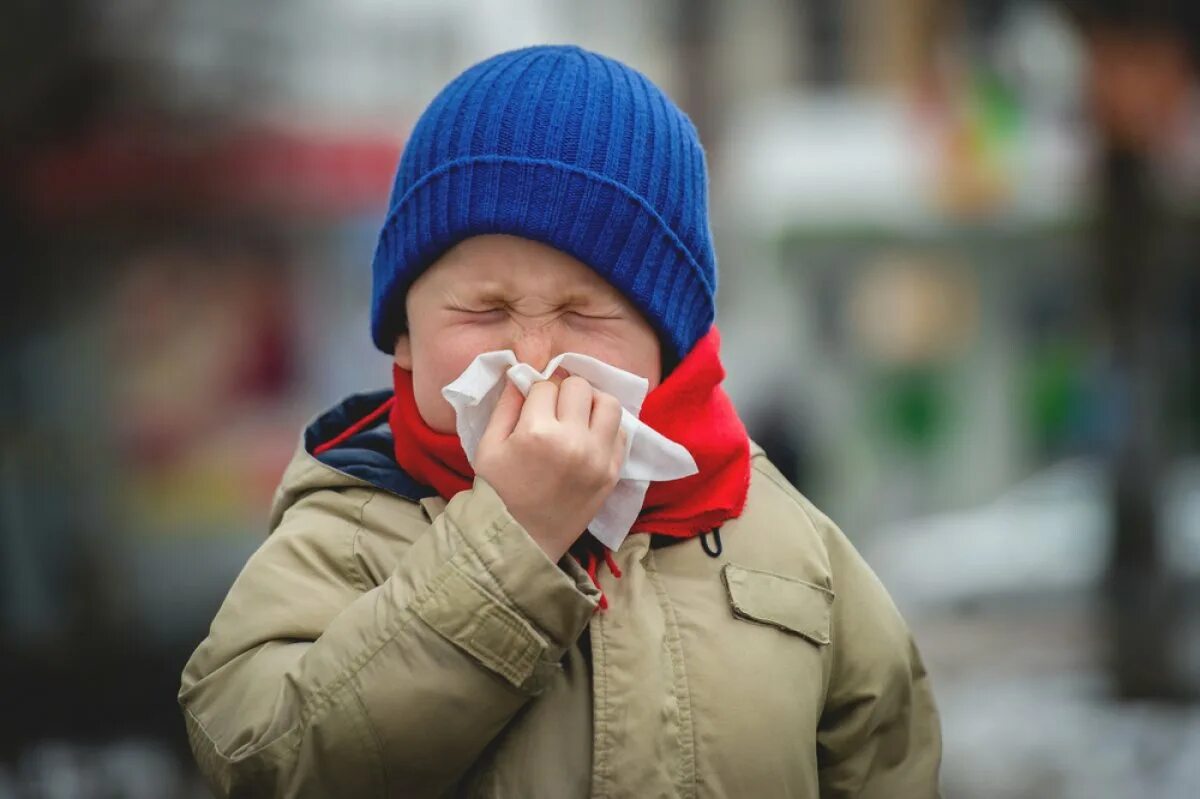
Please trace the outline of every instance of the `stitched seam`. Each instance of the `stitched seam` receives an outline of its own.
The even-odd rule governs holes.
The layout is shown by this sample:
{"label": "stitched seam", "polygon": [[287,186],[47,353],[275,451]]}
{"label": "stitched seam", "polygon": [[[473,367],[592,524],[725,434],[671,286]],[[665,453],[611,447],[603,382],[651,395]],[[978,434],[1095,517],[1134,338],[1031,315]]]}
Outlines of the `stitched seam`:
{"label": "stitched seam", "polygon": [[[518,608],[521,607],[507,591],[499,578],[492,570],[490,566],[491,560],[484,557],[479,548],[461,528],[451,520],[446,519],[462,537],[468,549],[478,564],[491,579],[492,587],[504,601],[513,606]],[[510,521],[501,516],[493,523],[496,528],[494,533],[486,536],[479,544],[483,545],[490,544],[499,537],[501,533],[511,525]]]}
{"label": "stitched seam", "polygon": [[[539,625],[524,612],[521,605],[505,588],[502,582],[490,565],[496,560],[486,558],[480,550],[481,546],[489,545],[506,532],[516,522],[502,515],[496,518],[477,545],[452,518],[443,513],[447,526],[452,527],[459,535],[470,553],[488,576],[495,591],[512,612],[527,624],[541,640],[534,640],[540,651],[534,654],[534,663],[541,659],[540,654],[551,650],[557,647],[556,639]],[[459,569],[460,573],[476,586],[492,601],[496,599],[465,570]],[[528,638],[528,630],[521,630],[522,638]],[[521,685],[529,678],[513,681]],[[524,534],[523,529],[517,532]]]}
{"label": "stitched seam", "polygon": [[188,731],[188,737],[195,755],[202,768],[207,766],[218,772],[214,774],[205,774],[206,782],[216,786],[225,793],[231,792],[234,777],[232,770],[237,765],[253,779],[260,772],[265,770],[265,765],[251,761],[238,762],[224,755],[216,745],[214,740],[200,720],[189,708],[185,707],[185,726]]}
{"label": "stitched seam", "polygon": [[784,581],[801,585],[818,591],[828,596],[831,600],[836,597],[836,593],[828,588],[802,579],[750,567],[734,564],[728,564],[727,568],[731,571],[735,572],[739,571],[767,576]]}
{"label": "stitched seam", "polygon": [[[229,792],[229,775],[222,773],[217,770],[228,765],[228,760],[217,749],[211,737],[188,707],[184,707],[184,720],[190,747],[205,777],[205,782],[227,793]],[[208,773],[210,769],[216,773]]]}
{"label": "stitched seam", "polygon": [[608,758],[609,721],[608,717],[609,701],[609,682],[604,669],[607,664],[606,644],[603,634],[603,620],[596,618],[589,625],[593,657],[593,686],[595,700],[594,717],[594,752],[592,774],[592,796],[601,799],[608,795],[607,784],[610,780],[607,772]]}
{"label": "stitched seam", "polygon": [[[459,526],[447,518],[448,523],[452,524],[463,538],[468,548],[490,579],[491,586],[500,597],[509,605],[552,647],[558,647],[557,639],[525,613],[521,605],[506,589],[501,579],[492,568],[492,564],[496,562],[496,558],[487,558],[462,530]],[[495,534],[488,537],[479,544],[490,544],[516,522],[502,517],[497,520],[498,529]],[[523,529],[516,532],[527,535]]]}
{"label": "stitched seam", "polygon": [[365,507],[377,496],[376,492],[372,491],[363,503],[359,506],[357,526],[351,537],[349,563],[349,572],[354,586],[365,592],[375,587],[368,582],[358,565],[359,543],[359,538],[365,527]]}
{"label": "stitched seam", "polygon": [[374,744],[379,772],[381,793],[386,793],[390,782],[384,749],[381,738],[371,719],[365,704],[355,684],[351,682],[348,688],[359,708],[361,725],[365,730],[370,742]]}
{"label": "stitched seam", "polygon": [[[216,744],[215,738],[209,732],[201,719],[195,714],[191,708],[184,706],[184,711],[190,720],[203,735],[213,754],[227,765],[249,765],[249,758],[263,753],[288,737],[297,735],[302,729],[302,722],[294,725],[273,738],[235,757],[224,752]],[[295,743],[288,744],[286,748],[291,749],[298,749],[300,743],[298,739]]]}
{"label": "stitched seam", "polygon": [[698,789],[698,780],[696,770],[696,732],[692,716],[692,707],[685,663],[682,640],[674,607],[656,567],[654,551],[648,550],[649,556],[646,561],[646,571],[664,609],[664,619],[669,624],[668,649],[676,677],[674,687],[682,692],[679,715],[681,724],[689,734],[686,741],[681,737],[677,739],[681,752],[681,778],[684,797],[695,797]]}
{"label": "stitched seam", "polygon": [[828,638],[822,640],[814,633],[800,629],[785,622],[772,620],[749,612],[736,605],[733,609],[733,615],[737,618],[779,630],[802,638],[810,644],[820,649],[828,646],[831,642]]}
{"label": "stitched seam", "polygon": [[[486,653],[502,667],[498,670],[516,687],[522,686],[533,676],[534,668],[541,646],[531,640],[528,631],[520,626],[518,621],[500,612],[490,610],[484,617],[489,623],[493,621],[499,622],[509,634],[523,642],[522,650],[515,658],[507,659],[484,644],[480,636],[484,630],[483,624],[475,626],[467,642],[476,650]],[[495,601],[488,596],[489,603]]]}
{"label": "stitched seam", "polygon": [[422,175],[405,193],[388,214],[383,226],[386,230],[391,230],[395,218],[419,189],[437,177],[454,169],[463,168],[477,163],[508,164],[523,166],[545,166],[574,173],[615,189],[640,206],[644,212],[652,218],[678,251],[683,255],[693,273],[711,295],[713,287],[696,260],[693,254],[676,233],[646,199],[623,184],[598,173],[554,159],[543,159],[495,155],[489,156],[468,156],[451,160]]}
{"label": "stitched seam", "polygon": [[747,608],[736,595],[736,590],[730,579],[730,575],[735,575],[740,571],[750,574],[755,574],[816,590],[823,594],[832,614],[832,603],[836,596],[833,592],[803,580],[788,577],[774,573],[732,564],[728,564],[722,571],[728,597],[735,617],[772,627],[800,636],[819,647],[828,646],[831,642],[828,630],[833,626],[831,617],[825,630],[823,639],[813,632],[812,628],[802,629],[798,626],[777,618],[772,618],[773,614],[762,612],[755,612],[753,608]]}
{"label": "stitched seam", "polygon": [[[545,647],[525,628],[521,627],[521,619],[514,614],[506,615],[507,607],[496,603],[496,598],[451,560],[450,567],[467,582],[468,588],[487,604],[476,621],[466,628],[461,636],[465,644],[473,644],[473,650],[457,642],[454,637],[443,632],[439,626],[424,619],[422,609],[434,592],[425,593],[420,601],[414,602],[412,606],[413,611],[450,642],[458,644],[486,666],[499,673],[516,686],[522,685],[531,675],[539,655]],[[483,630],[482,619],[495,619],[524,644],[522,651],[515,660],[509,660],[491,648],[480,644],[477,637]],[[450,578],[448,574],[437,582],[439,587]],[[485,656],[495,662],[484,662]],[[525,673],[519,673],[517,669],[523,669]]]}

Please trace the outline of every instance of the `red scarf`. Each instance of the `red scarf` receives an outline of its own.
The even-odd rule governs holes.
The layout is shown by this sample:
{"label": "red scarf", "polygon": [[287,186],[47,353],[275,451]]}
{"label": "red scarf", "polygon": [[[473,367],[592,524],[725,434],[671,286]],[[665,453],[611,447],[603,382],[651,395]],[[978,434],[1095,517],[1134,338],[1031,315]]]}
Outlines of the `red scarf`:
{"label": "red scarf", "polygon": [[[695,459],[699,473],[675,481],[652,482],[632,531],[683,538],[705,533],[742,514],[750,477],[748,435],[734,407],[721,385],[726,374],[719,358],[719,332],[713,327],[660,385],[647,394],[639,419],[666,437],[683,445]],[[417,481],[432,487],[446,500],[471,487],[474,475],[456,434],[438,432],[427,425],[418,412],[410,373],[394,365],[395,398],[319,449],[329,449],[386,413],[394,438],[395,459],[400,467]],[[588,558],[588,572],[595,581],[596,558],[593,551]],[[607,549],[604,557],[615,577],[621,576]]]}
{"label": "red scarf", "polygon": [[[661,534],[684,538],[713,529],[741,514],[750,480],[750,449],[745,427],[720,383],[726,377],[719,354],[720,336],[714,326],[656,389],[647,394],[638,418],[668,438],[685,446],[701,471],[683,479],[652,483],[632,532]],[[475,476],[456,434],[437,432],[422,420],[412,388],[412,374],[395,366],[396,400],[388,417],[395,440],[396,462],[417,481],[432,487],[447,500],[470,487]]]}

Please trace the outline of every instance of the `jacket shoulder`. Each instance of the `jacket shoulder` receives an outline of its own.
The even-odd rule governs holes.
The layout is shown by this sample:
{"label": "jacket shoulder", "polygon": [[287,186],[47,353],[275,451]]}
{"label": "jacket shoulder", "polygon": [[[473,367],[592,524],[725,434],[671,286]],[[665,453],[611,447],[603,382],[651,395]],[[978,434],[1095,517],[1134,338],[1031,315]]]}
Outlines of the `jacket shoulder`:
{"label": "jacket shoulder", "polygon": [[726,543],[737,546],[741,555],[763,565],[754,567],[772,571],[786,570],[805,580],[837,592],[860,579],[857,575],[866,568],[853,544],[839,527],[807,497],[789,482],[756,444],[751,451],[751,479],[745,510],[742,517],[729,523]]}
{"label": "jacket shoulder", "polygon": [[722,542],[731,559],[739,565],[790,576],[828,589],[832,587],[832,569],[823,522],[827,520],[782,474],[758,446],[751,447],[751,471],[748,495],[742,515],[722,527]]}
{"label": "jacket shoulder", "polygon": [[356,532],[383,533],[392,528],[401,528],[413,525],[427,526],[430,518],[421,503],[368,484],[351,484],[342,486],[323,486],[292,494],[290,502],[276,511],[271,530],[271,535],[287,535],[306,528],[327,527],[331,524],[350,525]]}

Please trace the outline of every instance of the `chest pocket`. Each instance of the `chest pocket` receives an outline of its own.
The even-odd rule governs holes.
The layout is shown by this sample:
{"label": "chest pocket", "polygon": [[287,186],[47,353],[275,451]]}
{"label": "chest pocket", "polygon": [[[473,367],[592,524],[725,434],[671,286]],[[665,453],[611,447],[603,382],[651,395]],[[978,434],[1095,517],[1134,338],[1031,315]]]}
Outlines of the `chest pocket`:
{"label": "chest pocket", "polygon": [[818,646],[829,645],[831,608],[834,597],[832,590],[801,580],[727,563],[721,571],[734,615],[740,618],[774,627],[799,636]]}

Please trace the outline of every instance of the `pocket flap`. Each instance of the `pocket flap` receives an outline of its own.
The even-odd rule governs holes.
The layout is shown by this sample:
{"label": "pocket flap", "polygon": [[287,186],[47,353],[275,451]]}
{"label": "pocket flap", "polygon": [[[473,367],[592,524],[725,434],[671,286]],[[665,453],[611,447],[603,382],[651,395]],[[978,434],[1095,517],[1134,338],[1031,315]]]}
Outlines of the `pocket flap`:
{"label": "pocket flap", "polygon": [[743,567],[728,563],[723,569],[722,573],[732,607],[735,616],[773,626],[797,634],[818,645],[829,644],[830,616],[834,593],[829,589],[801,580]]}

